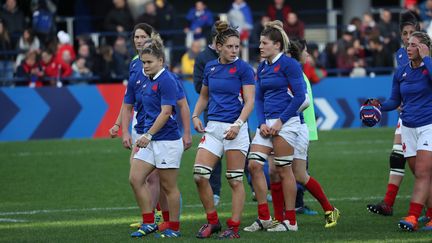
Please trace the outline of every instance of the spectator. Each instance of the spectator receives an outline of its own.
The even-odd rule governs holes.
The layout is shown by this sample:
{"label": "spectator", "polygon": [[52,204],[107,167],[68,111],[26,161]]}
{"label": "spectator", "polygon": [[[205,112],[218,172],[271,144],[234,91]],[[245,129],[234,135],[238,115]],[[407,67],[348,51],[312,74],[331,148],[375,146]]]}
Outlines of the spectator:
{"label": "spectator", "polygon": [[53,55],[49,50],[43,50],[41,54],[41,60],[40,65],[44,78],[44,80],[52,86],[56,85],[56,83],[59,77],[58,75],[59,73],[59,67],[58,63],[54,60]]}
{"label": "spectator", "polygon": [[244,41],[249,39],[250,33],[253,27],[253,21],[252,14],[251,10],[245,0],[234,0],[234,1],[230,10],[228,13],[228,19],[231,25],[237,27],[240,34],[240,41]]}
{"label": "spectator", "polygon": [[131,14],[127,6],[126,1],[127,0],[113,0],[114,8],[109,11],[105,18],[105,24],[104,22],[105,30],[115,32],[121,33],[127,31],[131,31],[131,25],[132,27],[134,22]]}
{"label": "spectator", "polygon": [[171,45],[170,43],[172,40],[172,35],[167,34],[163,33],[164,31],[171,30],[175,27],[174,18],[174,11],[173,7],[168,1],[164,0],[155,0],[156,9],[157,15],[157,28],[160,33],[161,31],[161,36],[165,43],[164,43],[166,47]]}
{"label": "spectator", "polygon": [[158,29],[157,16],[156,8],[155,3],[150,1],[151,2],[146,3],[145,6],[145,10],[143,14],[139,16],[138,17],[135,22],[135,24],[141,23],[145,23],[150,25],[154,27],[156,29]]}
{"label": "spectator", "polygon": [[207,8],[203,1],[198,1],[195,3],[195,7],[191,8],[187,14],[186,18],[188,22],[188,26],[183,30],[186,34],[186,46],[189,48],[194,40],[199,40],[205,43],[205,38],[211,29],[214,21],[213,17],[213,13]]}
{"label": "spectator", "polygon": [[96,74],[100,77],[102,82],[108,82],[115,78],[116,78],[115,70],[116,70],[115,64],[113,56],[113,50],[111,46],[107,45],[104,45],[100,46],[100,53],[98,57],[96,68]]}
{"label": "spectator", "polygon": [[377,36],[379,36],[379,29],[378,29],[373,17],[371,13],[364,13],[363,15],[361,33],[363,35],[361,35],[364,39],[364,40],[367,44],[368,39]]}
{"label": "spectator", "polygon": [[63,53],[67,51],[69,54],[71,58],[71,62],[73,62],[75,60],[76,56],[73,46],[71,44],[70,35],[62,30],[57,33],[57,37],[59,41],[57,48],[56,58],[56,62],[59,63],[61,63],[63,58]]}
{"label": "spectator", "polygon": [[389,49],[389,46],[384,43],[378,38],[371,38],[368,43],[369,49],[372,53],[372,58],[370,62],[370,66],[374,68],[388,68],[388,70],[374,70],[372,71],[376,74],[389,74],[393,71],[392,69],[394,66],[393,51]]}
{"label": "spectator", "polygon": [[[0,78],[3,79],[9,79],[13,77],[13,56],[10,54],[5,53],[7,54],[0,54]],[[6,26],[5,25],[4,21],[0,20],[0,52],[10,51],[12,50],[10,37]]]}
{"label": "spectator", "polygon": [[116,76],[123,79],[127,79],[129,75],[129,67],[130,59],[126,43],[126,39],[123,37],[117,37],[117,38],[114,44],[113,53],[113,58],[115,65],[115,69],[114,71]]}
{"label": "spectator", "polygon": [[3,6],[0,12],[0,18],[4,20],[6,26],[13,39],[14,36],[18,36],[19,34],[23,32],[25,25],[25,18],[23,12],[17,7],[17,3],[16,0],[6,0],[6,2]]}
{"label": "spectator", "polygon": [[51,38],[55,30],[54,14],[48,8],[47,4],[45,0],[39,0],[35,6],[32,17],[32,28],[34,32],[38,37],[40,41],[44,44],[48,42]]}
{"label": "spectator", "polygon": [[192,81],[193,70],[194,70],[195,59],[201,51],[202,47],[200,42],[195,40],[192,44],[190,49],[182,56],[181,61],[181,71],[183,75],[187,75],[186,80]]}
{"label": "spectator", "polygon": [[380,33],[380,35],[383,39],[383,44],[389,47],[389,49],[391,53],[395,52],[400,48],[399,35],[399,28],[398,24],[392,21],[392,17],[391,12],[387,9],[382,9],[380,15],[380,20],[378,24],[378,28]]}
{"label": "spectator", "polygon": [[290,12],[287,17],[284,23],[284,29],[289,38],[302,39],[304,39],[304,31],[305,27],[303,22],[302,21],[298,19],[297,14],[293,12]]}
{"label": "spectator", "polygon": [[[81,57],[80,57],[72,64],[72,68],[73,72],[72,77],[80,79],[93,77],[92,76],[92,72],[86,63],[86,59]],[[88,80],[81,80],[77,81],[73,81],[76,83],[88,82],[86,81]]]}
{"label": "spectator", "polygon": [[420,17],[423,22],[423,28],[426,29],[428,28],[432,19],[432,0],[426,0],[420,4],[419,5],[419,13]]}
{"label": "spectator", "polygon": [[85,59],[85,61],[86,67],[87,67],[92,71],[94,71],[95,65],[95,59],[96,53],[93,53],[91,50],[90,46],[86,43],[85,42],[81,44],[80,44],[78,48],[78,50],[77,59],[81,58]]}
{"label": "spectator", "polygon": [[280,20],[282,22],[287,19],[288,14],[291,12],[291,7],[287,5],[284,2],[286,1],[282,0],[274,0],[274,3],[268,6],[267,12],[267,16],[269,16],[271,20],[272,21],[276,20]]}
{"label": "spectator", "polygon": [[18,51],[23,52],[19,54],[18,54],[15,62],[16,66],[19,66],[24,59],[25,57],[25,53],[26,53],[31,50],[39,51],[40,47],[40,42],[38,37],[34,35],[33,31],[30,27],[24,30],[24,31],[18,42],[18,48],[17,46]]}
{"label": "spectator", "polygon": [[315,43],[312,43],[308,44],[307,49],[309,54],[305,61],[303,65],[303,70],[305,74],[311,83],[314,84],[318,83],[319,81],[327,76],[327,72],[324,68],[319,62],[319,52],[318,47]]}
{"label": "spectator", "polygon": [[326,44],[324,51],[320,54],[319,59],[320,60],[319,62],[327,69],[332,69],[337,68],[337,51],[338,51],[336,43],[330,42]]}
{"label": "spectator", "polygon": [[37,62],[37,55],[36,51],[29,51],[26,55],[25,59],[17,69],[16,73],[16,77],[19,78],[23,78],[29,87],[41,87],[42,85],[41,78],[43,77],[43,73],[39,66]]}
{"label": "spectator", "polygon": [[360,40],[362,44],[368,44],[364,42],[364,39],[362,35],[362,20],[358,17],[353,17],[350,21],[350,23],[348,27],[352,29],[354,39],[358,39]]}

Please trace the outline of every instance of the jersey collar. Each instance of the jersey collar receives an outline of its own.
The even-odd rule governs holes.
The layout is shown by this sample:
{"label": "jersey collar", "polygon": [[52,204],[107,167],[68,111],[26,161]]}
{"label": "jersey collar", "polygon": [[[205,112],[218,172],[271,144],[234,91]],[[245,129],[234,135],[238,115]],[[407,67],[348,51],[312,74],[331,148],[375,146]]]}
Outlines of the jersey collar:
{"label": "jersey collar", "polygon": [[220,58],[217,59],[219,64],[225,65],[234,63],[235,62],[240,58],[238,57],[236,57],[234,61],[224,64],[223,64],[220,62]]}
{"label": "jersey collar", "polygon": [[277,60],[278,62],[278,60],[283,54],[283,52],[281,52],[275,56],[275,59],[274,57],[271,64],[269,64],[267,60],[265,61],[267,65],[268,64],[269,65],[274,64]]}
{"label": "jersey collar", "polygon": [[154,76],[152,80],[156,80],[165,70],[165,68],[163,68],[155,75]]}

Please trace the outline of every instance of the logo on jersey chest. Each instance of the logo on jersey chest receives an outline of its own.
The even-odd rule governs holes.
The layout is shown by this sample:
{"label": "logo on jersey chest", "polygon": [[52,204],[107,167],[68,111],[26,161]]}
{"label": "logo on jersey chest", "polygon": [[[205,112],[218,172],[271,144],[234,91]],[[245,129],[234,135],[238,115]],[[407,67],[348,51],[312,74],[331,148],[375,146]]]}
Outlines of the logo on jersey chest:
{"label": "logo on jersey chest", "polygon": [[155,85],[154,83],[151,89],[155,92],[156,92],[158,88],[158,84],[156,83]]}
{"label": "logo on jersey chest", "polygon": [[234,67],[233,67],[229,69],[229,73],[232,74],[236,73],[237,69],[235,65]]}
{"label": "logo on jersey chest", "polygon": [[428,70],[426,69],[425,68],[422,72],[422,74],[426,76],[427,75],[429,74]]}
{"label": "logo on jersey chest", "polygon": [[279,71],[280,69],[280,64],[278,64],[278,65],[274,67],[274,71],[275,73]]}

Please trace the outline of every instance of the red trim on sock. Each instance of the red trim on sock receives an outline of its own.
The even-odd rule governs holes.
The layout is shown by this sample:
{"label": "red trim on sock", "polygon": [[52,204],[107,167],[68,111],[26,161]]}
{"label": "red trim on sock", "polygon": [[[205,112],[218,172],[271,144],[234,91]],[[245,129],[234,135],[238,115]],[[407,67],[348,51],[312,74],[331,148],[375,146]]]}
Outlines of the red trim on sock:
{"label": "red trim on sock", "polygon": [[284,205],[284,200],[282,187],[282,183],[281,182],[277,182],[275,183],[271,183],[270,187],[271,189],[272,201],[274,212],[275,219],[279,221],[280,222],[282,222],[284,217],[283,215]]}
{"label": "red trim on sock", "polygon": [[175,231],[179,231],[180,227],[180,222],[174,222],[170,221],[169,223],[169,227],[170,229]]}
{"label": "red trim on sock", "polygon": [[426,216],[432,219],[432,208],[428,208],[426,212]]}
{"label": "red trim on sock", "polygon": [[290,224],[291,225],[295,225],[296,223],[296,215],[295,210],[286,210],[285,213],[285,218],[283,219],[288,220],[289,220]]}
{"label": "red trim on sock", "polygon": [[393,207],[395,201],[399,188],[397,185],[393,184],[388,184],[386,193],[384,199],[385,204],[391,207]]}
{"label": "red trim on sock", "polygon": [[207,220],[209,224],[217,224],[219,221],[217,211],[213,211],[215,212],[207,213]]}
{"label": "red trim on sock", "polygon": [[411,215],[416,217],[417,220],[420,216],[423,208],[423,205],[418,203],[412,202],[410,202],[410,205],[408,215],[411,216]]}
{"label": "red trim on sock", "polygon": [[238,233],[240,224],[240,221],[236,221],[238,222],[231,220],[233,219],[229,218],[226,223],[227,223],[227,225],[228,227],[233,229],[234,232]]}
{"label": "red trim on sock", "polygon": [[262,220],[268,220],[270,219],[270,215],[269,208],[267,203],[262,203],[264,204],[258,204],[258,218]]}
{"label": "red trim on sock", "polygon": [[168,222],[169,220],[169,211],[162,211],[162,215],[163,219],[164,222]]}
{"label": "red trim on sock", "polygon": [[146,224],[153,224],[155,220],[154,217],[154,213],[152,212],[150,213],[143,213],[142,215],[143,223]]}
{"label": "red trim on sock", "polygon": [[318,200],[322,207],[325,212],[327,211],[331,211],[333,210],[333,206],[329,203],[328,199],[325,194],[320,184],[312,177],[310,177],[308,181],[305,185],[306,189]]}

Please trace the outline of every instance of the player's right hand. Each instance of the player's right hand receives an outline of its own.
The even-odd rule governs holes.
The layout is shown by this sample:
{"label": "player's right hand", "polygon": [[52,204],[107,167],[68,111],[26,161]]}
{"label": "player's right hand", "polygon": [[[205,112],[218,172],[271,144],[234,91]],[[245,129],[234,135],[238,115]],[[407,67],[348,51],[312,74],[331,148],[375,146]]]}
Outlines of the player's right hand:
{"label": "player's right hand", "polygon": [[118,137],[119,128],[120,128],[119,126],[115,124],[114,126],[109,129],[109,133],[112,139],[113,138]]}
{"label": "player's right hand", "polygon": [[266,124],[262,124],[260,127],[260,135],[264,137],[267,137],[271,135],[270,130],[270,129]]}
{"label": "player's right hand", "polygon": [[122,139],[122,143],[123,147],[128,149],[132,149],[132,139],[129,133],[127,132],[128,133],[123,133]]}
{"label": "player's right hand", "polygon": [[194,127],[195,130],[200,133],[204,133],[205,131],[205,129],[201,121],[198,117],[196,117],[192,119]]}

